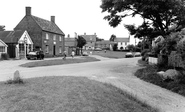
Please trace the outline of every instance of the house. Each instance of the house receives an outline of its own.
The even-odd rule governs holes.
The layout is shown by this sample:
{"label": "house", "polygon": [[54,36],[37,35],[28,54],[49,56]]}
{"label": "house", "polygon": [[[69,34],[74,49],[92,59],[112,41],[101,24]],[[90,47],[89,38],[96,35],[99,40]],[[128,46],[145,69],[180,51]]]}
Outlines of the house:
{"label": "house", "polygon": [[44,51],[45,56],[49,56],[62,55],[62,54],[65,49],[65,44],[64,46],[65,41],[64,37],[65,35],[60,28],[56,25],[55,20],[55,16],[51,16],[51,21],[46,20],[32,15],[31,12],[31,7],[26,7],[26,14],[23,18],[14,29],[15,31],[18,30],[27,30],[27,31],[31,38],[33,42],[33,48],[36,49],[40,49]]}
{"label": "house", "polygon": [[7,44],[8,47],[7,52],[10,58],[15,58],[19,59],[21,58],[25,58],[27,53],[32,50],[33,50],[33,44],[32,40],[29,35],[27,31],[18,30],[16,31],[0,31],[0,39],[6,44]]}
{"label": "house", "polygon": [[130,38],[119,38],[117,36],[114,40],[115,43],[117,43],[118,50],[125,50],[128,44],[129,46],[130,42]]}
{"label": "house", "polygon": [[75,38],[73,38],[68,35],[67,39],[66,37],[65,40],[65,50],[67,53],[67,55],[70,55],[73,50],[76,52],[77,46],[77,39]]}
{"label": "house", "polygon": [[3,53],[7,53],[7,49],[8,45],[6,45],[0,38],[0,59],[1,57],[2,52]]}
{"label": "house", "polygon": [[108,40],[101,40],[103,41],[99,41],[95,42],[95,48],[106,49],[111,49],[112,48],[112,44],[116,43]]}
{"label": "house", "polygon": [[83,34],[85,35],[79,35],[81,36],[86,40],[86,44],[83,48],[83,49],[88,50],[94,50],[95,48],[95,44],[97,36],[96,33],[93,35],[86,35],[86,33]]}

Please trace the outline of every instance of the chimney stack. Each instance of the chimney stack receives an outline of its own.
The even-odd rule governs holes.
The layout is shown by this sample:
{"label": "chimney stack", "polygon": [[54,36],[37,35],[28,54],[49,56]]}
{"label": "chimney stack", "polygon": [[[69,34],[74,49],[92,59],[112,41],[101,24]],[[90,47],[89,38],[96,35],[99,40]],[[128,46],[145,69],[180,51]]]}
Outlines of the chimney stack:
{"label": "chimney stack", "polygon": [[86,33],[83,34],[86,35]]}
{"label": "chimney stack", "polygon": [[55,23],[55,16],[51,16],[51,22]]}
{"label": "chimney stack", "polygon": [[31,7],[26,7],[26,14],[27,16],[31,16]]}

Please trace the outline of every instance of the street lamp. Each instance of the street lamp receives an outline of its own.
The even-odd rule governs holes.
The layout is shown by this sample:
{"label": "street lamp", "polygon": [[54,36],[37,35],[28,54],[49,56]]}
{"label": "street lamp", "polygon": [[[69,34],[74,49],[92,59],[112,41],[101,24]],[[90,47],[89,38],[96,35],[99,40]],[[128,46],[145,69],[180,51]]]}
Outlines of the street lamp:
{"label": "street lamp", "polygon": [[27,50],[26,46],[27,48],[26,43],[27,45],[27,38],[25,34],[24,41],[24,47],[25,57],[26,59],[26,55],[27,53],[25,52],[27,52],[26,48]]}

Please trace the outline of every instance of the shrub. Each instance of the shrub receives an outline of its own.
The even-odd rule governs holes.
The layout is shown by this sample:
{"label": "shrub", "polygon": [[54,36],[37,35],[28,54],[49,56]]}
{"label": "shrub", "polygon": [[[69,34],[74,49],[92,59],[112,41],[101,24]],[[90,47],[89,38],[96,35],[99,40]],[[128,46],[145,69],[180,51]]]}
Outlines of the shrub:
{"label": "shrub", "polygon": [[6,53],[2,53],[1,55],[1,59],[4,60],[8,60],[9,59],[9,55]]}
{"label": "shrub", "polygon": [[10,79],[5,82],[5,84],[24,84],[24,82],[22,78],[17,78],[16,80]]}
{"label": "shrub", "polygon": [[143,51],[142,49],[141,55],[143,56],[147,53],[151,51],[148,49],[144,49]]}

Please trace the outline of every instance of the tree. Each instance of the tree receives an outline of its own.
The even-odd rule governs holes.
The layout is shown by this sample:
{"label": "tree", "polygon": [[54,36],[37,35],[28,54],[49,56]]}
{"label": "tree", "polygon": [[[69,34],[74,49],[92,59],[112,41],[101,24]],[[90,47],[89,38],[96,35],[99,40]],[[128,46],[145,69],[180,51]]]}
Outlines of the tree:
{"label": "tree", "polygon": [[4,31],[5,30],[5,26],[0,25],[0,31]]}
{"label": "tree", "polygon": [[86,44],[86,40],[81,36],[78,36],[77,41],[77,48],[78,46],[81,50],[81,55],[82,53],[82,49],[85,44]]}
{"label": "tree", "polygon": [[[104,19],[109,21],[109,25],[113,27],[115,27],[119,24],[121,23],[123,17],[124,18],[130,16],[135,17],[133,16],[140,15],[143,19],[143,23],[140,28],[139,26],[134,32],[130,32],[133,34],[137,34],[136,38],[137,37],[146,36],[152,32],[152,34],[159,34],[163,36],[167,35],[168,34],[173,31],[178,31],[182,29],[185,25],[185,0],[102,0],[102,3],[100,7],[102,8],[102,12],[108,12],[108,15],[104,17]],[[172,26],[176,26],[171,29]],[[144,31],[148,31],[145,34]],[[133,26],[130,27],[134,28]]]}
{"label": "tree", "polygon": [[98,37],[96,37],[96,41],[100,41],[105,40]]}
{"label": "tree", "polygon": [[112,34],[109,40],[112,41],[114,41],[116,39],[116,35]]}

